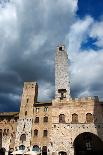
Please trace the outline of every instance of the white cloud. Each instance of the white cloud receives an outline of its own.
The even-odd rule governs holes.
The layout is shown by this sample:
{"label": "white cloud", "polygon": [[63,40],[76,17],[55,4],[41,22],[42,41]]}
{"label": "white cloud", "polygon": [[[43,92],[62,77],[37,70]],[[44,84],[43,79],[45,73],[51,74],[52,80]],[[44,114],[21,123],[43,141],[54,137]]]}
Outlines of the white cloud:
{"label": "white cloud", "polygon": [[94,23],[91,31],[90,36],[94,38],[97,38],[97,42],[94,44],[98,46],[98,47],[102,47],[103,49],[103,21],[99,21],[101,22],[96,22]]}
{"label": "white cloud", "polygon": [[103,66],[103,48],[97,50],[96,52],[92,47],[89,49],[81,49],[81,47],[82,43],[89,39],[88,38],[88,37],[92,37],[94,40],[96,36],[98,39],[95,43],[98,47],[98,43],[100,46],[100,41],[101,41],[103,37],[102,36],[103,32],[102,27],[102,23],[101,21],[95,22],[93,18],[88,16],[88,17],[85,18],[81,20],[79,19],[77,19],[73,25],[72,25],[69,33],[66,37],[66,42],[69,41],[69,42],[67,45],[68,49],[69,53],[68,51],[71,61],[71,69],[70,67],[71,75],[71,86],[74,91],[74,95],[83,96],[93,96],[97,95],[101,97],[102,97],[103,85]]}
{"label": "white cloud", "polygon": [[82,41],[85,40],[89,32],[90,28],[93,23],[93,19],[90,17],[88,16],[83,19],[85,20],[77,19],[71,27],[69,32],[66,37],[66,40],[65,41],[71,53],[72,55],[72,53],[74,54],[75,52],[79,52]]}

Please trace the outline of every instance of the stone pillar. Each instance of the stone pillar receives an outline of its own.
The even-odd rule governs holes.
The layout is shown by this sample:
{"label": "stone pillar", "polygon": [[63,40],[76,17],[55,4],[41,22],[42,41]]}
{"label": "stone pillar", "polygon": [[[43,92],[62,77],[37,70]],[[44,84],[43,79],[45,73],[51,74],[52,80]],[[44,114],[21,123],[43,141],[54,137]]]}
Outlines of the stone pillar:
{"label": "stone pillar", "polygon": [[5,151],[5,155],[8,155],[8,151]]}
{"label": "stone pillar", "polygon": [[74,155],[74,148],[71,148],[70,150],[70,154],[68,155]]}

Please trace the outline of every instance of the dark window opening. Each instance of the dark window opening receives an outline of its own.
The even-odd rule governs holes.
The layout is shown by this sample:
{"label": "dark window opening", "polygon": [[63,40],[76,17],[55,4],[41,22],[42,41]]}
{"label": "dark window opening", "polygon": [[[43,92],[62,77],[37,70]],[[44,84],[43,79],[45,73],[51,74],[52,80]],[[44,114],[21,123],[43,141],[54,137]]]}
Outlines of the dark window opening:
{"label": "dark window opening", "polygon": [[63,51],[63,49],[61,45],[59,48],[59,51]]}
{"label": "dark window opening", "polygon": [[29,98],[27,98],[27,104],[29,102]]}
{"label": "dark window opening", "polygon": [[91,113],[87,113],[86,116],[86,122],[88,123],[92,123],[93,121],[93,115]]}
{"label": "dark window opening", "polygon": [[72,113],[72,123],[78,123],[78,115],[74,113],[73,115]]}
{"label": "dark window opening", "polygon": [[47,155],[47,146],[43,146],[42,149],[42,155]]}
{"label": "dark window opening", "polygon": [[38,136],[38,130],[36,128],[34,131],[34,136]]}
{"label": "dark window opening", "polygon": [[36,117],[35,119],[35,123],[39,123],[39,117]]}
{"label": "dark window opening", "polygon": [[27,116],[27,111],[25,111],[25,116]]}
{"label": "dark window opening", "polygon": [[20,141],[23,141],[21,142],[26,141],[26,135],[24,134],[23,133],[20,137]]}
{"label": "dark window opening", "polygon": [[64,114],[60,114],[59,117],[59,123],[65,123],[65,115]]}
{"label": "dark window opening", "polygon": [[48,117],[46,115],[44,118],[44,122],[48,122]]}
{"label": "dark window opening", "polygon": [[61,96],[60,97],[61,101],[63,98],[66,98],[66,94],[67,90],[65,89],[58,89],[58,94],[59,92]]}
{"label": "dark window opening", "polygon": [[43,135],[45,137],[47,137],[48,133],[48,131],[46,130],[44,130]]}

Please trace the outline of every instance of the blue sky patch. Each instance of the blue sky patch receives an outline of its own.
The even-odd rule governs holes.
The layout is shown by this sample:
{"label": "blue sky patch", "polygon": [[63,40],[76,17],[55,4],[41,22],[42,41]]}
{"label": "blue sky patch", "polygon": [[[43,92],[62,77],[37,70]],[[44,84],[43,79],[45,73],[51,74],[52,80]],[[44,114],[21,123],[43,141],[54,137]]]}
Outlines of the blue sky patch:
{"label": "blue sky patch", "polygon": [[81,46],[81,50],[85,50],[92,49],[96,51],[100,50],[100,47],[96,46],[96,44],[94,43],[96,43],[98,39],[96,38],[89,37],[85,40],[87,41],[82,42]]}
{"label": "blue sky patch", "polygon": [[103,14],[103,0],[78,0],[78,8],[77,15],[81,18],[82,18],[87,15],[91,15],[94,19],[99,20],[100,19],[102,14]]}

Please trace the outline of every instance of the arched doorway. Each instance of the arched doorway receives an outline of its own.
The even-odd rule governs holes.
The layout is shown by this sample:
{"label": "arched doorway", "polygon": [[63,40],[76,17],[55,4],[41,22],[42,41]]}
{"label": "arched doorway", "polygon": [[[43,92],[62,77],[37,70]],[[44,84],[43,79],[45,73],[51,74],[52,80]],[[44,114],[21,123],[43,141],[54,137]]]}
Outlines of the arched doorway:
{"label": "arched doorway", "polygon": [[42,155],[47,155],[47,146],[43,146],[42,149]]}
{"label": "arched doorway", "polygon": [[75,154],[73,155],[103,155],[103,141],[96,135],[92,133],[86,132],[84,133],[80,133],[82,134],[78,135],[74,141],[74,148]]}
{"label": "arched doorway", "polygon": [[67,155],[67,153],[63,151],[61,151],[57,154],[62,155]]}
{"label": "arched doorway", "polygon": [[0,155],[5,155],[6,148],[5,150],[5,148],[1,148],[0,151]]}

